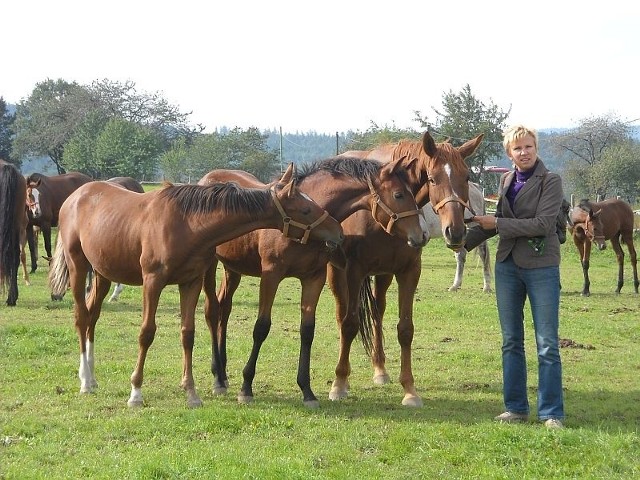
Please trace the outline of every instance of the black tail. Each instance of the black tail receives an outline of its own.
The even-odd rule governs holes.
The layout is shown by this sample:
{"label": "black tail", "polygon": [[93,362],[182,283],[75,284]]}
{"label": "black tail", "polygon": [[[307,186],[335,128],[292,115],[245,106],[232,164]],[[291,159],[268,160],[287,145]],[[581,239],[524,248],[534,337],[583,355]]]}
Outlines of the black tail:
{"label": "black tail", "polygon": [[[373,338],[374,322],[380,322],[380,316],[371,286],[371,276],[365,278],[360,291],[359,298],[358,326],[363,346],[367,355],[371,356],[373,348]],[[379,330],[382,335],[381,324]]]}
{"label": "black tail", "polygon": [[17,278],[20,256],[19,228],[21,224],[20,219],[16,217],[17,205],[20,173],[13,165],[1,163],[0,168],[0,292],[4,293],[8,285],[9,293],[7,304],[14,307],[18,298],[17,283]]}

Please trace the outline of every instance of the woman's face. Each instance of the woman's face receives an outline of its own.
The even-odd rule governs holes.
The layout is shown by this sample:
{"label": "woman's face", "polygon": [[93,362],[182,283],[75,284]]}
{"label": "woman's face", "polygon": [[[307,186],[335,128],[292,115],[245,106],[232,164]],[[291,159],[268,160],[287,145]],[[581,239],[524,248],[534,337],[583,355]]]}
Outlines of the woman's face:
{"label": "woman's face", "polygon": [[534,167],[537,157],[537,149],[535,145],[535,141],[533,135],[527,135],[510,143],[508,153],[509,158],[511,159],[518,170],[522,172],[527,171]]}

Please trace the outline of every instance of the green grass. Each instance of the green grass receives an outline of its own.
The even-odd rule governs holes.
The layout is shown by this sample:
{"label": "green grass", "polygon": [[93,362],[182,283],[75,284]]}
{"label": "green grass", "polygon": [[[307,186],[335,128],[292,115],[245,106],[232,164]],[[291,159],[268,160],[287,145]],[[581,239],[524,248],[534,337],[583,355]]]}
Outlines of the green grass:
{"label": "green grass", "polygon": [[[332,297],[327,289],[320,300],[312,358],[312,387],[322,403],[318,410],[305,409],[296,381],[299,340],[299,282],[289,279],[281,285],[273,312],[273,327],[261,351],[254,387],[255,403],[240,406],[235,399],[241,382],[241,372],[251,347],[251,333],[257,310],[258,279],[245,277],[237,294],[229,330],[229,394],[217,398],[211,392],[209,335],[199,306],[193,373],[204,407],[191,410],[179,385],[181,368],[177,287],[171,286],[164,290],[157,316],[158,331],[147,360],[143,390],[145,407],[128,409],[129,378],[135,363],[141,312],[140,287],[127,287],[118,304],[106,304],[96,330],[96,374],[100,386],[96,394],[80,395],[77,374],[79,356],[70,295],[61,303],[50,302],[43,261],[28,287],[21,286],[17,308],[0,307],[0,479],[78,478],[163,479],[238,478],[280,479],[373,478],[629,478],[640,475],[640,298],[632,292],[630,266],[626,265],[626,284],[619,296],[614,294],[618,270],[611,250],[593,253],[591,264],[591,298],[581,298],[582,274],[574,245],[563,245],[560,337],[574,341],[576,348],[562,348],[567,429],[549,432],[535,421],[525,425],[498,425],[491,418],[502,411],[500,345],[494,295],[482,293],[481,269],[469,255],[462,291],[447,292],[454,273],[454,257],[437,238],[424,249],[422,278],[416,299],[413,372],[425,406],[419,409],[401,407],[402,389],[398,383],[399,351],[395,335],[396,291],[392,286],[385,325],[387,366],[394,382],[383,387],[371,384],[372,370],[360,344],[353,343],[350,397],[333,403],[327,397],[337,358],[337,331]],[[530,317],[526,310],[530,400],[535,409],[536,361]]]}

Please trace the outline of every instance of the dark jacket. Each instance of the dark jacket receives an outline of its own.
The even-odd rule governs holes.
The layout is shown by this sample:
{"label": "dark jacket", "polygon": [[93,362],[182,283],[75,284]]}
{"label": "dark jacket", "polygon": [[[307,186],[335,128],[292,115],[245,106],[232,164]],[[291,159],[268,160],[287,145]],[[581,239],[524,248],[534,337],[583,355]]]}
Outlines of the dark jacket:
{"label": "dark jacket", "polygon": [[[483,230],[478,224],[468,230],[465,248],[470,250],[498,233],[499,239],[496,257],[496,261],[502,262],[511,254],[516,265],[522,268],[532,268],[560,265],[560,245],[556,231],[556,218],[562,205],[563,195],[562,181],[560,176],[547,170],[543,162],[538,158],[534,172],[519,192],[515,199],[513,211],[506,196],[509,187],[515,176],[515,171],[506,172],[500,179],[499,196],[496,212],[498,230]],[[540,253],[536,252],[531,244],[540,243],[541,240],[545,243]]]}

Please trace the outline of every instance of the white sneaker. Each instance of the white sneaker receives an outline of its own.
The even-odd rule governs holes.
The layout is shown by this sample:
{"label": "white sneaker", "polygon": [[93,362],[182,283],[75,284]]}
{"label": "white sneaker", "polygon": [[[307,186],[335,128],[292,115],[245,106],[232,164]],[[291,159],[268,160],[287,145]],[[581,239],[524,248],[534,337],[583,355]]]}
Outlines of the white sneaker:
{"label": "white sneaker", "polygon": [[520,423],[527,422],[529,417],[528,414],[516,413],[507,411],[495,417],[494,416],[494,420],[504,423]]}
{"label": "white sneaker", "polygon": [[545,427],[551,429],[560,429],[564,428],[563,424],[562,423],[559,419],[550,418],[545,421],[544,424]]}

